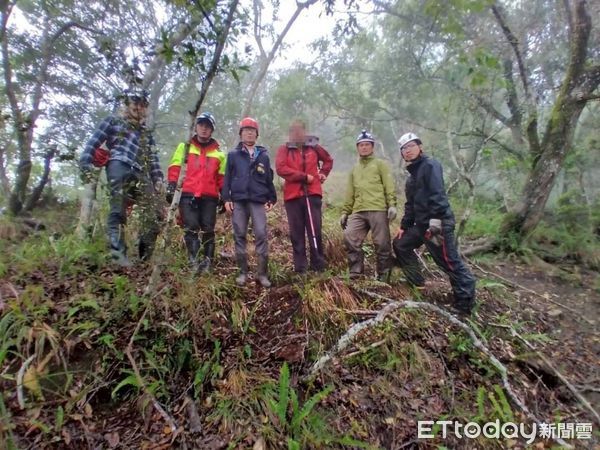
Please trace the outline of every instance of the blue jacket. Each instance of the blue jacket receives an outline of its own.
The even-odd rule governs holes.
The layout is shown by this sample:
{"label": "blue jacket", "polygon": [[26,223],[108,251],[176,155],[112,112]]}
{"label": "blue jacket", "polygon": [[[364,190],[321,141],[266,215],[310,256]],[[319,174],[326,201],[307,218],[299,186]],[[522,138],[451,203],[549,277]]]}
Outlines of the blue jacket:
{"label": "blue jacket", "polygon": [[405,190],[406,200],[403,217],[401,221],[401,228],[405,230],[415,225],[427,227],[431,218],[439,219],[448,224],[454,224],[455,220],[445,190],[441,164],[436,160],[423,155],[407,167],[410,174],[406,182]]}
{"label": "blue jacket", "polygon": [[256,146],[253,160],[252,161],[249,154],[240,141],[236,148],[228,153],[227,158],[223,188],[221,194],[223,201],[249,201],[259,203],[275,203],[277,199],[276,191],[273,182],[273,173],[267,151],[267,149],[261,146]]}

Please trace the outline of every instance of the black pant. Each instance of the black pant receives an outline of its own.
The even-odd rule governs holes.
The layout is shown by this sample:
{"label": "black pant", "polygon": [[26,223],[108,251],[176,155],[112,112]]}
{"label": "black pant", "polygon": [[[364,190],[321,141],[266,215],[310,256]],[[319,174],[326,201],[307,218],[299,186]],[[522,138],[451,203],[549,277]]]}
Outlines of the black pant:
{"label": "black pant", "polygon": [[472,304],[475,296],[475,279],[460,257],[455,245],[454,232],[454,224],[442,224],[442,231],[443,240],[441,245],[436,245],[431,241],[424,238],[427,227],[414,226],[405,231],[400,239],[394,239],[393,244],[394,252],[407,279],[412,284],[418,286],[424,285],[424,279],[421,273],[421,267],[414,250],[424,244],[427,248],[436,263],[444,272],[448,274],[454,295],[455,301],[464,304]]}
{"label": "black pant", "polygon": [[111,160],[106,167],[106,172],[110,190],[110,210],[107,221],[109,239],[113,240],[118,236],[122,247],[124,244],[122,226],[126,225],[127,219],[127,207],[136,203],[140,208],[141,229],[140,234],[140,243],[145,246],[152,247],[160,230],[160,224],[162,220],[162,212],[160,200],[148,175],[136,170],[124,162],[116,160]]}
{"label": "black pant", "polygon": [[214,230],[216,222],[217,208],[218,199],[211,197],[200,197],[182,196],[179,206],[182,217],[185,235],[184,238],[189,251],[195,253],[191,256],[195,257],[197,252],[197,246],[193,243],[198,241],[198,236],[200,229],[202,232],[202,240],[204,248],[205,257],[214,258],[214,243],[215,235]]}
{"label": "black pant", "polygon": [[305,234],[308,238],[310,251],[310,266],[312,270],[319,271],[323,271],[326,266],[323,250],[322,239],[322,215],[321,211],[322,205],[322,198],[316,195],[308,196],[308,202],[310,206],[310,217],[307,205],[307,197],[302,197],[284,202],[287,215],[290,236],[293,252],[294,271],[299,272],[305,272],[307,268],[306,243]]}

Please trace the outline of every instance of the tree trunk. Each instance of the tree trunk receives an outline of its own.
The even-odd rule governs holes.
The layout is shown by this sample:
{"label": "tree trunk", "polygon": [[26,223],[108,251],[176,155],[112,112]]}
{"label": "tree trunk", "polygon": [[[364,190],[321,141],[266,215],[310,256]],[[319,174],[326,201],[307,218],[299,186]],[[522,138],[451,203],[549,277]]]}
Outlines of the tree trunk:
{"label": "tree trunk", "polygon": [[55,147],[50,149],[49,149],[44,158],[44,170],[41,178],[37,186],[33,190],[31,194],[28,198],[23,208],[24,212],[29,212],[35,208],[41,197],[44,189],[49,179],[51,168],[51,163],[53,159],[57,152],[57,148]]}
{"label": "tree trunk", "polygon": [[519,242],[533,231],[538,224],[542,217],[545,206],[557,176],[562,168],[565,158],[571,149],[575,126],[585,104],[566,105],[562,102],[556,103],[550,121],[548,135],[541,147],[541,155],[530,172],[517,211],[509,214],[502,227],[503,234],[511,234]]}
{"label": "tree trunk", "polygon": [[561,169],[565,159],[571,150],[574,134],[578,120],[587,102],[600,82],[600,66],[593,66],[586,69],[589,38],[592,27],[591,18],[587,12],[585,0],[576,0],[573,10],[573,29],[571,35],[569,64],[559,93],[553,106],[542,141],[532,154],[534,158],[533,165],[523,191],[522,198],[516,210],[506,215],[501,230],[501,240],[508,246],[519,244],[535,229],[542,217],[545,206],[557,176]]}
{"label": "tree trunk", "polygon": [[16,176],[13,189],[10,194],[8,204],[9,212],[13,215],[18,215],[22,210],[25,199],[27,187],[31,171],[32,164],[31,161],[22,157],[16,170]]}
{"label": "tree trunk", "polygon": [[7,153],[5,146],[0,149],[0,188],[4,197],[8,197],[10,194],[10,182],[7,175],[6,171],[7,163],[5,158]]}
{"label": "tree trunk", "polygon": [[[96,198],[97,187],[98,181],[98,177],[96,177],[95,181],[84,185],[83,188],[83,192],[81,196],[81,205],[79,217],[79,222],[76,229],[76,233],[79,238],[84,239],[90,237],[93,233],[93,228],[92,224],[97,203]],[[99,171],[95,171],[99,174]]]}

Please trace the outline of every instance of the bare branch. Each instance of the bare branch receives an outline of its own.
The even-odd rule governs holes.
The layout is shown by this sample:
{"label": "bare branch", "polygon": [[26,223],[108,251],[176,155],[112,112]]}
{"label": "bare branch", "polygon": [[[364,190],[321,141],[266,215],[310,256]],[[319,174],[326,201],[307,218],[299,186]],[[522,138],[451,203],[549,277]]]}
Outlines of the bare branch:
{"label": "bare branch", "polygon": [[492,6],[492,11],[509,44],[512,48],[516,59],[522,84],[526,95],[529,97],[529,82],[521,52],[519,48],[519,41],[508,26],[504,17],[501,5],[497,3]]}
{"label": "bare branch", "polygon": [[[249,93],[246,100],[243,111],[243,116],[246,116],[250,114],[254,98],[258,87],[264,78],[268,69],[268,68],[282,44],[284,39],[301,12],[306,8],[317,2],[317,0],[308,0],[303,3],[297,2],[297,7],[284,28],[274,43],[268,55],[265,55],[265,53],[260,35],[255,26],[255,37],[261,53],[261,59],[258,73],[253,80],[249,88]],[[260,12],[255,9],[255,13],[258,22],[260,16]],[[256,9],[256,0],[254,3]]]}

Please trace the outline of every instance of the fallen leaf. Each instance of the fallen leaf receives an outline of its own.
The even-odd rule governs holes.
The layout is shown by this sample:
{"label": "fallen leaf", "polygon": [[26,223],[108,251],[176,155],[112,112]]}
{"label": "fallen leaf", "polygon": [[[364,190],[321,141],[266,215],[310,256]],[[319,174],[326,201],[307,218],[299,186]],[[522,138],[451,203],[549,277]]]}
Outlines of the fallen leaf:
{"label": "fallen leaf", "polygon": [[253,450],[266,450],[266,445],[265,441],[261,436],[255,443],[253,447]]}
{"label": "fallen leaf", "polygon": [[120,437],[118,432],[113,432],[111,433],[105,433],[104,437],[108,444],[110,448],[115,448],[120,442]]}
{"label": "fallen leaf", "polygon": [[35,366],[29,366],[26,371],[23,378],[23,385],[29,390],[37,397],[41,397],[42,393],[41,392],[41,388],[39,384],[38,376],[38,372]]}
{"label": "fallen leaf", "polygon": [[561,309],[556,308],[548,311],[547,315],[551,317],[558,317],[562,315],[563,313]]}
{"label": "fallen leaf", "polygon": [[67,446],[70,444],[71,440],[71,435],[69,431],[64,427],[63,427],[61,431],[61,434],[63,438],[64,442]]}

